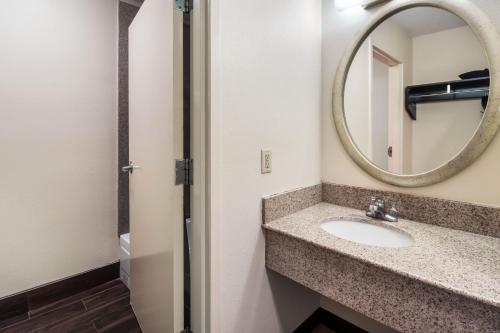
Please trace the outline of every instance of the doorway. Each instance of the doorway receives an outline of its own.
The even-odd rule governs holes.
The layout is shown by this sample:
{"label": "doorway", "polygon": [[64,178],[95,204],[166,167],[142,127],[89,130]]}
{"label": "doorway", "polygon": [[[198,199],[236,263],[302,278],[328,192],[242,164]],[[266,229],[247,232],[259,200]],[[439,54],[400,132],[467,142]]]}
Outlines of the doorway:
{"label": "doorway", "polygon": [[130,43],[130,107],[129,111],[130,149],[130,211],[132,260],[131,265],[132,305],[145,332],[181,331],[186,332],[194,331],[203,332],[205,327],[205,249],[203,156],[204,146],[203,132],[197,130],[203,123],[201,110],[204,104],[200,102],[204,95],[191,93],[193,89],[202,88],[204,65],[191,69],[202,61],[193,53],[199,51],[202,34],[201,8],[183,8],[179,1],[176,7],[171,7],[171,2],[163,0],[149,0],[144,3],[129,29]]}
{"label": "doorway", "polygon": [[375,45],[372,45],[371,92],[370,129],[372,138],[371,143],[372,161],[378,166],[392,173],[403,174],[403,64],[391,55]]}

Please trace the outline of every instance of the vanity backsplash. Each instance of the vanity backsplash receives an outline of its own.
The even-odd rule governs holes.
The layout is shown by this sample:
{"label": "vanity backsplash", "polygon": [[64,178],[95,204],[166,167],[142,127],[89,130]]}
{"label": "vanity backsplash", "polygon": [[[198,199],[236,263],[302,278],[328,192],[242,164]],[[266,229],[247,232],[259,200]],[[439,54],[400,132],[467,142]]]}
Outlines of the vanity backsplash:
{"label": "vanity backsplash", "polygon": [[385,200],[387,207],[395,207],[398,211],[400,218],[421,222],[492,237],[500,237],[500,208],[463,202],[413,195],[395,192],[375,190],[359,187],[329,183],[324,183],[316,185],[297,189],[269,196],[263,198],[263,223],[269,222],[323,202],[361,210],[367,209],[372,197],[379,197]]}

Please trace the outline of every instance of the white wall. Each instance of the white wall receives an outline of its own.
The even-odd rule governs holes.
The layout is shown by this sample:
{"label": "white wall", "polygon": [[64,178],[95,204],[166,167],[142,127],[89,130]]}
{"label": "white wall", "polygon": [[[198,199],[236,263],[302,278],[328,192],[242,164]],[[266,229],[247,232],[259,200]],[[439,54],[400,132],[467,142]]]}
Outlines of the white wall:
{"label": "white wall", "polygon": [[372,155],[371,136],[370,106],[371,102],[371,67],[373,55],[372,54],[372,44],[368,38],[360,47],[356,54],[351,65],[347,76],[345,85],[346,97],[344,101],[346,122],[350,133],[359,150],[366,156],[371,159]]}
{"label": "white wall", "polygon": [[[328,0],[323,0],[323,51],[322,71],[323,77],[322,94],[322,176],[323,180],[337,183],[423,195],[500,206],[500,197],[497,192],[500,187],[500,178],[497,174],[500,161],[500,136],[496,137],[485,153],[470,167],[450,179],[435,185],[418,188],[406,189],[388,185],[374,179],[360,169],[349,157],[340,142],[333,125],[331,113],[331,103],[333,82],[338,63],[346,49],[362,26],[366,23],[377,9],[368,10],[355,9],[339,12],[334,9],[334,1]],[[493,0],[470,0],[484,10],[496,24],[497,28],[500,28],[500,2]]]}
{"label": "white wall", "polygon": [[370,36],[373,46],[377,47],[405,66],[403,76],[404,84],[412,82],[412,39],[404,30],[390,20],[387,20],[377,27]]}
{"label": "white wall", "polygon": [[0,43],[2,47],[0,58],[0,152],[2,159],[0,169],[0,223],[2,236],[0,256],[0,297],[7,295],[107,264],[116,259],[116,183],[117,61],[117,0],[17,0],[3,2],[0,14]]}
{"label": "white wall", "polygon": [[[451,157],[456,155],[472,137],[482,118],[481,100],[465,100],[440,103],[418,104],[417,109],[417,120],[412,122],[413,128],[413,172],[416,173],[428,171],[448,161]],[[420,84],[459,79],[458,74],[473,70],[489,68],[486,55],[482,46],[470,28],[467,26],[419,36],[413,38],[413,78],[414,84]]]}
{"label": "white wall", "polygon": [[[290,332],[319,306],[318,296],[305,288],[265,269],[264,248],[264,236],[261,227],[261,200],[262,196],[302,186],[317,184],[320,179],[321,14],[321,1],[283,0],[274,1],[214,0],[210,6],[211,33],[210,157],[211,283],[211,298],[212,332],[225,333]],[[273,173],[265,175],[260,174],[260,148],[270,148],[273,152]]]}

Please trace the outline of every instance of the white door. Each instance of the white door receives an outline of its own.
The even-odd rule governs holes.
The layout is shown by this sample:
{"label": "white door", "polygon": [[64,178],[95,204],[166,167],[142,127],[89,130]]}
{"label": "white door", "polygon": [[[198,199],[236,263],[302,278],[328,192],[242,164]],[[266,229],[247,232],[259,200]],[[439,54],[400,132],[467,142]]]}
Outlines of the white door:
{"label": "white door", "polygon": [[174,0],[146,0],[129,29],[129,142],[130,159],[136,166],[130,175],[131,265],[131,302],[144,333],[158,333],[177,332],[182,329],[183,315],[182,225],[183,221],[182,196],[182,186],[175,186],[175,159],[182,158],[182,46],[180,38],[182,14],[174,9]]}
{"label": "white door", "polygon": [[405,113],[404,106],[404,101],[403,68],[403,64],[399,64],[389,67],[388,88],[388,146],[393,148],[388,161],[388,170],[393,173],[400,174],[404,174],[403,169],[403,156],[404,158],[403,143],[403,117]]}
{"label": "white door", "polygon": [[372,45],[372,99],[371,103],[372,121],[372,160],[378,166],[390,172],[398,174],[403,174],[403,117],[404,112],[403,95],[403,64],[381,49]]}

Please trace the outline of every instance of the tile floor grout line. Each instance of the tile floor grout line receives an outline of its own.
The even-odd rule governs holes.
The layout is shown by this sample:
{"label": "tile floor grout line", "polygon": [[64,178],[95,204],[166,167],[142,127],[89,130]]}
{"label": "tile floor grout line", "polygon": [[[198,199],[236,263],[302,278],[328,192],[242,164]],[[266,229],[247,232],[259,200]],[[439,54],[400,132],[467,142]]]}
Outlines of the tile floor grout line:
{"label": "tile floor grout line", "polygon": [[0,328],[0,333],[6,330],[6,329],[11,328],[16,325],[23,323],[30,320],[29,317],[25,319],[18,322],[15,322],[7,326]]}
{"label": "tile floor grout line", "polygon": [[[96,312],[103,309],[108,306],[114,303],[116,303],[128,297],[128,295],[124,295],[117,299],[94,308],[87,310],[82,313],[79,314],[74,317],[68,318],[62,321],[57,323],[55,326],[57,326],[69,321],[74,320],[76,316],[77,317],[83,316],[87,315],[92,312]],[[95,326],[95,321],[93,321],[93,325]],[[96,332],[100,330],[96,328]]]}
{"label": "tile floor grout line", "polygon": [[[49,308],[54,305],[67,299],[78,295],[85,292],[103,285],[110,284],[114,282],[119,280],[120,279],[115,279],[105,283],[80,292],[69,296],[58,300],[35,309],[29,309],[28,313],[29,311],[30,315],[33,310],[38,310],[38,312],[43,313],[44,313],[43,308]],[[62,305],[51,310],[46,312],[49,312],[56,309],[57,309],[76,302],[81,301],[85,307],[85,303],[82,301],[86,298],[92,297],[117,286],[118,285],[114,285],[107,288],[105,289],[93,294],[83,297],[74,300],[74,301],[67,304],[62,304]]]}
{"label": "tile floor grout line", "polygon": [[[98,312],[115,303],[124,302],[123,306],[130,307],[130,291],[127,289],[122,293],[108,295],[102,299],[107,301],[95,307],[89,308],[84,299],[90,299],[102,297],[102,293],[110,290],[115,287],[119,292],[118,285],[103,290],[94,294],[90,294],[86,297],[72,299],[76,294],[66,297],[72,300],[66,303],[64,298],[46,305],[49,310],[45,312],[41,311],[34,316],[31,309],[24,313],[25,318],[0,329],[0,333],[6,330],[15,330],[17,325],[28,325],[25,332],[30,333],[38,333],[48,331],[52,326],[56,327],[79,317],[84,316],[89,313]],[[74,327],[81,330],[86,325],[95,333],[101,332],[105,329],[109,329],[117,325],[122,324],[128,321],[133,320],[137,321],[134,313],[119,318],[101,329],[97,328],[96,320],[90,320],[85,323],[82,322],[83,327]],[[75,313],[62,320],[60,318],[50,323],[44,323],[44,318],[38,318],[47,315],[50,317],[55,311],[60,311],[65,307],[75,307],[78,302],[81,307],[81,312]],[[33,320],[41,320],[37,323],[28,323]],[[57,306],[51,310],[50,306]],[[27,328],[32,325],[36,326],[34,327]]]}
{"label": "tile floor grout line", "polygon": [[98,332],[102,332],[116,326],[125,322],[131,319],[134,319],[135,315],[129,315],[120,319],[105,326],[100,329],[101,330],[97,329]]}
{"label": "tile floor grout line", "polygon": [[[78,299],[71,302],[64,304],[62,304],[59,306],[49,310],[50,311],[41,311],[33,317],[33,315],[30,310],[29,317],[29,319],[35,319],[38,317],[54,311],[59,310],[64,307],[72,305],[76,304],[74,303],[82,302],[83,306],[85,307],[85,306],[82,301],[82,299]],[[56,303],[60,301],[58,301],[47,305],[51,305]]]}
{"label": "tile floor grout line", "polygon": [[[86,300],[94,298],[99,295],[105,292],[115,288],[118,289],[117,287],[122,287],[119,285],[117,285],[110,288],[108,288],[97,293],[92,295],[90,295],[81,299],[81,300],[84,304],[85,305]],[[125,294],[128,292],[123,293]]]}

